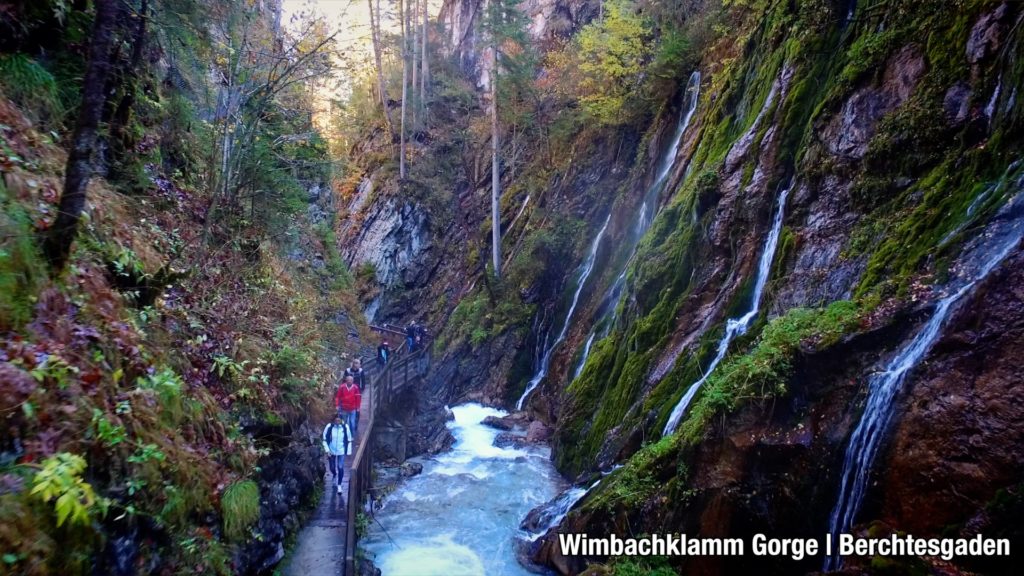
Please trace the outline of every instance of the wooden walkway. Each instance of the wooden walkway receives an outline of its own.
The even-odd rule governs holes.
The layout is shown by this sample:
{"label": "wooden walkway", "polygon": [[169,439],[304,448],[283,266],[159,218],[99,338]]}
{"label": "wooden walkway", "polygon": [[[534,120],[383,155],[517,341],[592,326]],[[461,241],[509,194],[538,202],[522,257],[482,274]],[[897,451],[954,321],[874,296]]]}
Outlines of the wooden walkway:
{"label": "wooden walkway", "polygon": [[[338,494],[334,479],[330,472],[325,453],[323,460],[326,471],[323,481],[323,494],[316,510],[298,535],[295,547],[289,562],[282,572],[286,576],[336,576],[344,573],[345,545],[348,513],[346,500],[349,496],[349,486],[352,475],[352,456],[346,457],[342,493]],[[369,394],[363,394],[361,406],[361,416],[352,455],[365,440],[365,425],[370,408]],[[322,432],[322,426],[317,426],[318,431]]]}
{"label": "wooden walkway", "polygon": [[[369,373],[367,387],[363,391],[359,423],[352,455],[345,458],[342,494],[338,493],[334,480],[328,469],[323,480],[323,495],[312,517],[300,532],[290,559],[281,572],[286,576],[336,576],[355,571],[355,551],[357,536],[354,523],[370,484],[372,452],[367,445],[373,433],[376,416],[376,410],[390,402],[393,396],[425,373],[429,357],[424,349],[397,358],[378,374]],[[318,432],[322,431],[326,423],[317,426]]]}

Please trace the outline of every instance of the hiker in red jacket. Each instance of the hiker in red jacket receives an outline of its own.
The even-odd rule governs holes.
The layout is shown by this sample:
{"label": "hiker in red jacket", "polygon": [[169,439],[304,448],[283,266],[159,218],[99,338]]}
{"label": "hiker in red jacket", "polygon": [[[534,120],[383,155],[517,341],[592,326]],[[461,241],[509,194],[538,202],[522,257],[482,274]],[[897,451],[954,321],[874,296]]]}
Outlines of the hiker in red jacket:
{"label": "hiker in red jacket", "polygon": [[350,374],[345,376],[342,383],[339,387],[335,397],[335,403],[339,414],[348,425],[355,437],[357,430],[359,411],[361,404],[361,391],[355,384],[353,376]]}

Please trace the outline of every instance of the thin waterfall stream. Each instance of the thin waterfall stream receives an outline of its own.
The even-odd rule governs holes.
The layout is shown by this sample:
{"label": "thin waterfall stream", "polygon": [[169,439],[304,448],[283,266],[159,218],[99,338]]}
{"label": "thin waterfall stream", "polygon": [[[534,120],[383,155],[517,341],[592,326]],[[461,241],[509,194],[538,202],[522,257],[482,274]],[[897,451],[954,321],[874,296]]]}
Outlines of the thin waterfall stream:
{"label": "thin waterfall stream", "polygon": [[582,269],[572,301],[558,336],[552,344],[546,348],[542,356],[537,372],[529,382],[526,388],[516,404],[516,410],[521,410],[527,398],[540,383],[547,374],[552,356],[560,343],[564,340],[570,326],[573,315],[578,304],[580,295],[586,283],[594,268],[598,248],[610,222],[612,216],[609,215],[594,240]]}
{"label": "thin waterfall stream", "polygon": [[690,74],[684,93],[686,107],[678,122],[672,141],[661,160],[654,180],[645,193],[636,221],[629,255],[624,262],[621,271],[602,299],[599,315],[587,339],[573,376],[574,379],[579,376],[589,356],[594,340],[602,338],[607,332],[598,335],[599,326],[606,323],[605,318],[614,318],[615,308],[625,285],[626,270],[634,257],[640,240],[650,227],[658,211],[659,200],[670,175],[674,170],[678,158],[679,148],[696,110],[700,94],[701,72],[695,71]]}
{"label": "thin waterfall stream", "polygon": [[[829,532],[834,539],[851,528],[864,498],[872,467],[893,414],[894,401],[905,383],[907,377],[931,349],[941,334],[943,326],[958,302],[1003,261],[1019,245],[1024,233],[1024,199],[1021,190],[1024,186],[1024,175],[1019,175],[1015,183],[1017,192],[1003,207],[992,221],[976,246],[968,248],[961,263],[962,276],[950,284],[960,284],[950,294],[938,300],[931,318],[923,326],[891,359],[884,370],[871,376],[869,380],[867,401],[859,423],[852,434],[844,458],[838,498],[830,516]],[[826,558],[823,570],[832,571],[842,567],[842,558],[834,554]]]}
{"label": "thin waterfall stream", "polygon": [[759,262],[750,308],[742,317],[727,319],[725,332],[719,342],[715,356],[702,377],[691,386],[673,409],[662,434],[666,436],[674,432],[686,410],[697,392],[724,358],[733,339],[745,333],[759,312],[760,301],[769,276],[784,218],[785,205],[790,185],[786,185],[780,193],[776,205],[775,213],[771,228],[766,238]]}

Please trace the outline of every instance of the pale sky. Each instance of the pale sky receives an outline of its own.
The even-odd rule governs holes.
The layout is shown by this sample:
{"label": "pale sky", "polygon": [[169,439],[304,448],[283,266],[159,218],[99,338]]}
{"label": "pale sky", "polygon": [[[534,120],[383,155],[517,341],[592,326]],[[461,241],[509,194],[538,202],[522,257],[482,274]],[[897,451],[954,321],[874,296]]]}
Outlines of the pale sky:
{"label": "pale sky", "polygon": [[[317,109],[327,112],[330,99],[343,99],[350,91],[348,77],[372,66],[372,47],[368,0],[282,0],[282,25],[289,28],[300,15],[312,12],[322,15],[333,33],[337,30],[336,43],[338,54],[335,77],[326,79],[319,83]],[[379,0],[384,32],[398,34],[397,0]],[[428,0],[428,15],[431,21],[435,21],[443,0]],[[318,114],[320,120],[326,119]]]}
{"label": "pale sky", "polygon": [[[368,0],[282,0],[282,25],[287,27],[299,14],[314,12],[323,16],[333,32],[338,30],[337,47],[340,53],[339,64],[340,68],[358,68],[370,66],[372,61],[372,45],[370,36]],[[384,31],[397,34],[399,30],[397,18],[397,2],[393,0],[379,0]],[[439,12],[442,0],[428,0],[428,17],[433,21]],[[344,70],[338,70],[343,75],[337,79],[344,85]],[[344,94],[346,88],[343,86],[338,89]]]}

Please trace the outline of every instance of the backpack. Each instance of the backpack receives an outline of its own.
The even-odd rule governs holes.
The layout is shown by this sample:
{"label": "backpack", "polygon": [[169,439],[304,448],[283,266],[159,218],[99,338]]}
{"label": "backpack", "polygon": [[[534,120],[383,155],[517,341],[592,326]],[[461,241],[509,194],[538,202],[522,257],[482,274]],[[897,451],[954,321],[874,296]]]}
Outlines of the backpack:
{"label": "backpack", "polygon": [[[348,426],[344,423],[342,424],[343,430],[343,451],[346,447],[350,442],[348,431]],[[331,446],[334,425],[332,424],[328,426],[326,437],[327,444]]]}

